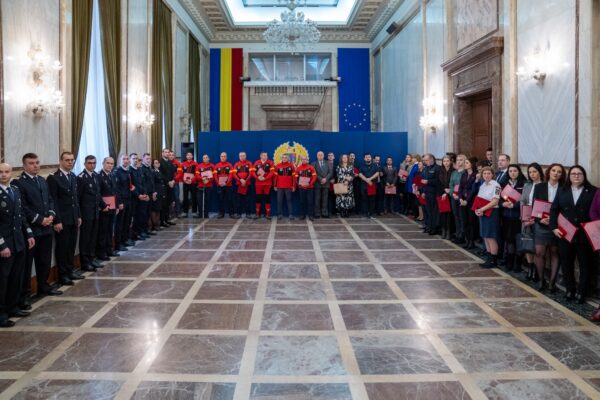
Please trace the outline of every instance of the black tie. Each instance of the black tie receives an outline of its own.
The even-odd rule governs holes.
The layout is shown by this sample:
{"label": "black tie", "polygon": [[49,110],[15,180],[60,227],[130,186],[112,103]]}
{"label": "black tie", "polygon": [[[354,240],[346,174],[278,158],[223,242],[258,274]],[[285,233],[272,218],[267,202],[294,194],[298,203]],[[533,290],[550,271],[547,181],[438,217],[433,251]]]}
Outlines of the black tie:
{"label": "black tie", "polygon": [[41,185],[39,181],[39,177],[37,175],[36,177],[35,175],[34,180],[36,183],[38,187],[38,189],[42,190],[41,189]]}
{"label": "black tie", "polygon": [[14,193],[11,188],[10,186],[8,187],[7,187],[6,191],[9,196],[12,202],[13,201],[14,203]]}

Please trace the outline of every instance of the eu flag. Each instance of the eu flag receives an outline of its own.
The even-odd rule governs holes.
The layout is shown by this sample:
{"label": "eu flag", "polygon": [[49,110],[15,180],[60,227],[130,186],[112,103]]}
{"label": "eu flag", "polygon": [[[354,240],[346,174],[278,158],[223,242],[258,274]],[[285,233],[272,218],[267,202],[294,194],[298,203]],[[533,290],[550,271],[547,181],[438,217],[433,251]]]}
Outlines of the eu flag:
{"label": "eu flag", "polygon": [[338,48],[338,74],[342,79],[338,86],[339,108],[339,131],[371,131],[370,102],[370,71],[369,48]]}

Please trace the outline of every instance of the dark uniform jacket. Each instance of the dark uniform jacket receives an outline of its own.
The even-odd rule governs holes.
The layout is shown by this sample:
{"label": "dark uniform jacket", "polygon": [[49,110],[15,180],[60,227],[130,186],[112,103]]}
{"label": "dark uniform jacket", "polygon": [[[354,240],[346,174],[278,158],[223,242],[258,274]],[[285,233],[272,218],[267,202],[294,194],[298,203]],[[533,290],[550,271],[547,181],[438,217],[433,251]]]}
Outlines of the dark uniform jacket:
{"label": "dark uniform jacket", "polygon": [[[143,164],[140,169],[142,181],[147,194],[151,196],[152,194],[156,192],[154,182],[154,178],[153,173],[151,168]],[[163,173],[163,181],[165,179]],[[165,181],[165,183],[167,182],[169,181]],[[162,170],[161,173],[162,175]]]}
{"label": "dark uniform jacket", "polygon": [[69,178],[60,169],[47,177],[48,188],[55,205],[55,210],[56,215],[54,221],[55,224],[61,223],[67,225],[76,225],[78,220],[81,216],[79,204],[77,180],[76,175],[71,172],[68,173]]}
{"label": "dark uniform jacket", "polygon": [[33,233],[28,224],[23,213],[21,195],[17,186],[11,185],[10,187],[13,195],[11,197],[5,190],[0,188],[0,251],[8,248],[14,253],[22,251],[26,249],[25,238],[33,238]]}
{"label": "dark uniform jacket", "polygon": [[95,171],[90,174],[85,170],[79,174],[77,179],[78,183],[78,192],[81,211],[82,219],[88,219],[89,220],[98,218],[100,209],[104,209],[106,206],[100,194],[100,181],[99,176]]}
{"label": "dark uniform jacket", "polygon": [[118,204],[124,204],[126,207],[130,205],[132,195],[131,186],[129,186],[133,184],[131,180],[131,176],[128,170],[126,170],[121,167],[117,167],[113,172],[115,183],[115,189],[117,193],[117,200]]}
{"label": "dark uniform jacket", "polygon": [[139,168],[130,167],[129,172],[131,179],[132,188],[131,193],[133,198],[137,199],[141,195],[147,194],[147,190],[142,179],[142,171],[141,167]]}
{"label": "dark uniform jacket", "polygon": [[177,166],[170,160],[166,160],[161,157],[160,160],[160,171],[162,176],[165,183],[166,185],[170,181],[174,180],[175,179],[175,175],[177,171]]}
{"label": "dark uniform jacket", "polygon": [[572,190],[570,185],[566,185],[558,188],[556,195],[551,208],[549,224],[549,228],[553,230],[558,228],[558,217],[560,213],[572,224],[579,228],[575,236],[575,241],[583,241],[587,240],[584,232],[580,225],[590,221],[589,211],[597,188],[591,185],[584,186],[576,204],[574,201]]}
{"label": "dark uniform jacket", "polygon": [[48,185],[45,179],[38,176],[32,179],[27,173],[23,172],[18,180],[13,181],[13,184],[19,188],[21,194],[21,198],[24,215],[32,230],[35,237],[53,234],[52,225],[42,226],[42,220],[47,217],[56,215],[54,209],[55,207],[53,199],[50,195]]}
{"label": "dark uniform jacket", "polygon": [[[114,173],[107,174],[104,170],[102,170],[98,175],[100,186],[100,193],[101,197],[115,196],[115,201],[117,206],[122,203],[122,202],[117,191],[116,177],[115,177]],[[109,213],[115,214],[117,210],[110,210]]]}

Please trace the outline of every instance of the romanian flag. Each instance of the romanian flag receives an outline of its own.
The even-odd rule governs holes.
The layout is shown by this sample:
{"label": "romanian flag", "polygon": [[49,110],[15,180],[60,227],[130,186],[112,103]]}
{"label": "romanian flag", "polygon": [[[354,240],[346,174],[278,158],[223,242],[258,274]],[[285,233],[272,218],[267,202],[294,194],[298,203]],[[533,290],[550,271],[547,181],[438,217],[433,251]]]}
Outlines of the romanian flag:
{"label": "romanian flag", "polygon": [[239,80],[243,75],[243,50],[239,48],[210,49],[210,127],[211,131],[237,131],[242,130],[242,115],[243,83]]}

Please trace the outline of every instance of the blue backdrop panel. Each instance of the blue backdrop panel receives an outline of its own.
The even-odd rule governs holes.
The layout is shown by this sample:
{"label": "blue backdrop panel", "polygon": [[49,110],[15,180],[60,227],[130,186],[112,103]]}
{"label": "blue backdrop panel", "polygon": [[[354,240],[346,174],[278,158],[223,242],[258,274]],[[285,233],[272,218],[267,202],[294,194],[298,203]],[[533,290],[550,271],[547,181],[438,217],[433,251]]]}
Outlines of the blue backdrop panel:
{"label": "blue backdrop panel", "polygon": [[[249,160],[253,162],[259,158],[260,151],[266,151],[270,159],[274,159],[276,150],[282,145],[297,148],[301,146],[306,149],[310,161],[315,161],[317,151],[334,152],[337,162],[341,154],[355,152],[358,162],[362,163],[364,151],[381,155],[384,160],[388,156],[393,157],[395,166],[402,160],[407,152],[407,132],[332,132],[310,131],[245,131],[243,132],[200,132],[197,137],[196,144],[197,161],[201,161],[203,154],[208,154],[214,164],[219,163],[219,154],[224,151],[228,153],[228,159],[233,165],[238,159],[239,151],[245,151]],[[273,215],[277,215],[275,192],[272,196]],[[211,201],[211,211],[217,211],[218,206],[215,200]],[[295,194],[294,205],[294,213],[297,213],[298,201]],[[300,146],[295,147],[295,143]],[[251,197],[255,196],[252,192]],[[213,200],[217,198],[213,196]]]}
{"label": "blue backdrop panel", "polygon": [[338,48],[338,74],[342,79],[338,85],[339,129],[341,132],[350,131],[361,131],[370,130],[371,126],[370,103],[370,52],[369,48]]}

